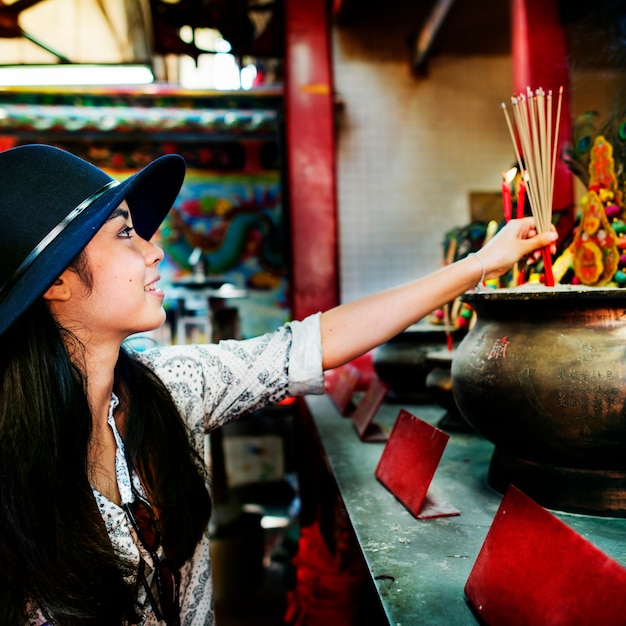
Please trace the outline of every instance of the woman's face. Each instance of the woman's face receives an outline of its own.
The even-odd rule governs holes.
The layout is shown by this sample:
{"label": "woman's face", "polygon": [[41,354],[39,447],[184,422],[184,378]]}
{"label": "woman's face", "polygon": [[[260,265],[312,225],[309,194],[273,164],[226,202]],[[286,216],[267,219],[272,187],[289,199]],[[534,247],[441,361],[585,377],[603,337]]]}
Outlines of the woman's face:
{"label": "woman's face", "polygon": [[91,285],[87,285],[75,270],[67,269],[60,278],[69,289],[69,295],[65,300],[50,299],[52,313],[62,325],[86,342],[113,340],[119,342],[132,334],[157,328],[164,322],[165,314],[162,305],[165,293],[156,286],[160,277],[156,269],[164,255],[161,249],[142,238],[134,230],[128,208],[125,201],[111,216],[85,248],[86,268],[91,277]]}

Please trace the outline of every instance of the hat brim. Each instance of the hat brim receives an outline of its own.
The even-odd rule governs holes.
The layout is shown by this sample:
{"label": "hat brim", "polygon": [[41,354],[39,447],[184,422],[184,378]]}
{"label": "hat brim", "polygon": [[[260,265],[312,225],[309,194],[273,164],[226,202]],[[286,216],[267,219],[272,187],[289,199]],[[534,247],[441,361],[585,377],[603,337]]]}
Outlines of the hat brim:
{"label": "hat brim", "polygon": [[[0,334],[4,333],[9,327],[28,307],[45,293],[48,288],[62,273],[87,245],[117,207],[126,199],[136,232],[145,239],[150,239],[156,232],[172,206],[182,186],[186,170],[184,158],[173,154],[159,157],[141,170],[110,189],[91,204],[54,239],[35,259],[2,301],[0,320]],[[68,212],[74,207],[68,207]]]}

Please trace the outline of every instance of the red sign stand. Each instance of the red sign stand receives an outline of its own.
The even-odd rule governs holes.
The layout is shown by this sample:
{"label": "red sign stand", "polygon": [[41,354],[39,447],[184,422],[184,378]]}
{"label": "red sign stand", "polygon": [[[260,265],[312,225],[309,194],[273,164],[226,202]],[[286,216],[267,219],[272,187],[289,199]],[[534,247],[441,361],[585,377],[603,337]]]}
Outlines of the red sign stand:
{"label": "red sign stand", "polygon": [[458,515],[459,511],[455,510],[445,503],[440,503],[429,488],[433,477],[449,438],[448,434],[432,426],[404,409],[401,409],[396,420],[375,471],[376,478],[416,517],[421,519],[435,517]]}
{"label": "red sign stand", "polygon": [[367,390],[359,402],[351,417],[361,441],[370,442],[379,442],[387,440],[387,434],[379,424],[374,423],[374,417],[388,393],[389,388],[386,384],[376,377],[374,377]]}
{"label": "red sign stand", "polygon": [[326,391],[329,396],[342,416],[346,416],[356,409],[352,399],[360,379],[360,371],[354,366],[349,363],[330,371],[326,375]]}
{"label": "red sign stand", "polygon": [[527,626],[532,623],[546,626],[569,625],[590,626],[626,624],[626,570],[560,520],[513,486],[509,486],[465,586],[465,592],[472,608],[486,626]]}

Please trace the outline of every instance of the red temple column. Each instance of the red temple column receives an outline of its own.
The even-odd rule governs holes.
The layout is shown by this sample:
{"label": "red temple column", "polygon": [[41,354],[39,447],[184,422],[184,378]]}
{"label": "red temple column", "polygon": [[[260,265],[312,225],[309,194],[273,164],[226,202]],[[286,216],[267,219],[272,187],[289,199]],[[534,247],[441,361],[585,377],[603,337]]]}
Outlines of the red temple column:
{"label": "red temple column", "polygon": [[285,107],[287,186],[290,210],[292,251],[292,317],[299,319],[309,314],[335,306],[338,302],[338,269],[335,169],[335,149],[329,4],[324,0],[286,0],[285,9],[286,48],[285,53]]}
{"label": "red temple column", "polygon": [[[534,90],[540,87],[545,91],[552,90],[553,98],[557,98],[561,85],[564,90],[562,99],[560,125],[558,132],[559,155],[571,138],[571,122],[568,55],[565,31],[560,19],[558,0],[512,0],[511,10],[512,34],[513,89],[515,94],[526,91],[527,86]],[[572,213],[574,198],[573,176],[561,159],[557,159],[553,209],[557,211],[567,210]]]}

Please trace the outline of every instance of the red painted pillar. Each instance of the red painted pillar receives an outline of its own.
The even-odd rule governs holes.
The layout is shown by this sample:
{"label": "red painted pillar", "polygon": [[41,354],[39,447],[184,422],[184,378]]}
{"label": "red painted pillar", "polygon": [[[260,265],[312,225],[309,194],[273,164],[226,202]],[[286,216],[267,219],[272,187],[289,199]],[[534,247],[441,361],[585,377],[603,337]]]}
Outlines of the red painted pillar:
{"label": "red painted pillar", "polygon": [[337,235],[332,69],[330,46],[330,18],[327,0],[286,0],[285,7],[286,48],[285,55],[285,91],[287,182],[291,224],[292,254],[292,312],[295,319],[335,306],[338,302],[338,288]]}
{"label": "red painted pillar", "polygon": [[[526,92],[527,86],[534,90],[540,87],[547,91],[552,90],[553,98],[558,98],[559,89],[562,85],[564,89],[561,111],[560,126],[558,130],[559,154],[571,137],[571,117],[569,91],[568,54],[566,44],[565,31],[560,19],[558,0],[512,0],[511,10],[512,22],[512,43],[513,85],[514,93]],[[574,201],[573,178],[566,165],[558,158],[555,175],[555,185],[553,210],[558,211],[566,209],[571,210]]]}

